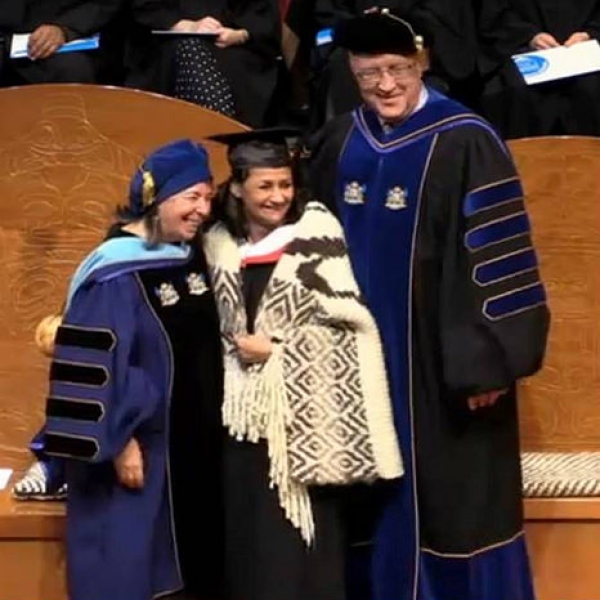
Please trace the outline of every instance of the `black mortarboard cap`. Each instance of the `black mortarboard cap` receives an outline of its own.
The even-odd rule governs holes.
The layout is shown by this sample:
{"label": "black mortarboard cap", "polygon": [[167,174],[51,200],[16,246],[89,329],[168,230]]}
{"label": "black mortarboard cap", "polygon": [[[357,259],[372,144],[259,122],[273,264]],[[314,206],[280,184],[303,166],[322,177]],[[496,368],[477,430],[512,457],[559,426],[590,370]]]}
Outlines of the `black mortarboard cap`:
{"label": "black mortarboard cap", "polygon": [[299,129],[290,127],[271,127],[235,133],[211,135],[208,139],[228,145],[228,159],[232,169],[265,168],[276,168],[290,166],[292,162],[292,154],[289,140],[298,138],[301,132]]}
{"label": "black mortarboard cap", "polygon": [[422,50],[425,43],[423,32],[416,31],[413,25],[386,8],[375,8],[359,16],[341,21],[334,27],[333,40],[334,44],[356,54],[372,55],[377,54],[389,54],[412,55]]}

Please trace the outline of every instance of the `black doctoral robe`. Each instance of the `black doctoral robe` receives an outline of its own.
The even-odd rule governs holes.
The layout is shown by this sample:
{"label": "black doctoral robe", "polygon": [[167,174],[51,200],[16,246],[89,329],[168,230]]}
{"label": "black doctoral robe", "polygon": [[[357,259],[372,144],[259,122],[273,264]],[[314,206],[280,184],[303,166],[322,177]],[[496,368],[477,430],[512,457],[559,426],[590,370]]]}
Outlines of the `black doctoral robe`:
{"label": "black doctoral robe", "polygon": [[527,87],[511,58],[513,54],[531,51],[529,43],[534,36],[543,32],[551,34],[562,45],[574,32],[587,32],[592,39],[600,36],[600,2],[596,0],[574,0],[567,2],[560,0],[481,0],[478,15],[480,42],[479,64],[483,79],[482,112],[508,138],[515,138],[542,135],[564,134],[583,135],[600,135],[600,75],[593,73]]}
{"label": "black doctoral robe", "polygon": [[[314,194],[336,210],[344,226],[355,274],[382,334],[395,412],[407,473],[392,491],[373,535],[371,590],[361,589],[354,598],[365,600],[534,600],[522,532],[523,521],[515,381],[539,370],[545,350],[548,316],[520,184],[508,151],[489,124],[463,107],[431,90],[425,106],[392,130],[385,132],[375,114],[364,107],[330,122],[314,140],[311,170]],[[501,389],[508,390],[493,407],[471,412],[466,402],[470,395]],[[360,563],[353,569],[353,576],[361,573]]]}
{"label": "black doctoral robe", "polygon": [[127,84],[131,86],[171,94],[176,66],[174,62],[174,40],[158,39],[150,34],[151,29],[168,29],[182,19],[198,20],[209,15],[221,21],[224,26],[236,29],[247,29],[251,39],[245,44],[224,49],[214,48],[214,53],[221,69],[231,85],[236,105],[236,119],[255,127],[263,126],[268,118],[276,88],[281,60],[281,19],[277,0],[132,0],[132,10],[134,25],[127,61],[129,73]]}

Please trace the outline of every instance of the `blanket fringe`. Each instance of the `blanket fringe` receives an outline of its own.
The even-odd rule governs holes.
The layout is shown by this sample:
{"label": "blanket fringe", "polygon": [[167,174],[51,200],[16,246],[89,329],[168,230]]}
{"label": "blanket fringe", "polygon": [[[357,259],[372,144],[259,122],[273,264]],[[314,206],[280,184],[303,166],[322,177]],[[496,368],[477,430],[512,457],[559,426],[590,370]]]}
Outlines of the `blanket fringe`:
{"label": "blanket fringe", "polygon": [[225,398],[222,409],[223,421],[231,436],[239,441],[246,440],[255,444],[261,439],[266,439],[270,462],[269,479],[271,487],[276,487],[280,504],[287,518],[300,532],[305,543],[310,546],[314,542],[315,528],[311,504],[307,487],[290,479],[288,464],[286,428],[289,424],[292,417],[287,401],[285,383],[283,372],[283,350],[280,344],[274,344],[272,355],[264,364],[243,366],[235,355],[226,356],[225,373]]}

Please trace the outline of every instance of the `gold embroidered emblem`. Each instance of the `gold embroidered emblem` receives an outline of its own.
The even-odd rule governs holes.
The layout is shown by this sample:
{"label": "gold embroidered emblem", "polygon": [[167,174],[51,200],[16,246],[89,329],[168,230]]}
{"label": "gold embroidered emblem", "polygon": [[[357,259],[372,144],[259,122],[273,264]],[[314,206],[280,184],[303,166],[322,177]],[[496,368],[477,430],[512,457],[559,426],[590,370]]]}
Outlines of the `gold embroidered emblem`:
{"label": "gold embroidered emblem", "polygon": [[151,172],[147,171],[142,171],[143,184],[142,185],[142,200],[144,208],[149,207],[153,203],[156,196],[156,186]]}
{"label": "gold embroidered emblem", "polygon": [[365,186],[360,184],[361,183],[355,181],[347,184],[344,191],[344,201],[349,204],[364,204],[365,200]]}
{"label": "gold embroidered emblem", "polygon": [[177,303],[180,299],[179,295],[174,287],[171,283],[162,283],[159,288],[155,290],[158,297],[160,301],[162,306],[171,306]]}
{"label": "gold embroidered emblem", "polygon": [[208,291],[208,286],[205,279],[204,275],[196,273],[190,273],[186,279],[188,285],[189,293],[192,295],[201,295]]}
{"label": "gold embroidered emblem", "polygon": [[406,208],[407,204],[406,190],[399,186],[395,186],[389,190],[387,196],[385,205],[387,209],[394,210],[398,210]]}

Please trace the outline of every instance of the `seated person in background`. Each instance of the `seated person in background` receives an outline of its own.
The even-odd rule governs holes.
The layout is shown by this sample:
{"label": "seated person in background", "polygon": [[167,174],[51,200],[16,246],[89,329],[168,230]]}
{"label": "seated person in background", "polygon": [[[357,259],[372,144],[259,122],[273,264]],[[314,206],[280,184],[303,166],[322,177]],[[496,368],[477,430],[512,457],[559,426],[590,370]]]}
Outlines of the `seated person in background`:
{"label": "seated person in background", "polygon": [[574,0],[568,3],[561,0],[483,0],[478,17],[481,49],[480,62],[484,83],[481,107],[484,114],[507,138],[560,134],[600,135],[600,74],[592,73],[530,86],[526,85],[511,58],[512,54],[556,47],[563,45],[568,47],[597,37],[600,32],[600,0]]}
{"label": "seated person in background", "polygon": [[475,89],[475,64],[476,44],[472,0],[453,0],[452,4],[439,0],[385,0],[379,4],[371,0],[315,0],[315,16],[319,33],[316,40],[314,67],[316,74],[313,107],[313,126],[320,126],[331,117],[350,111],[360,104],[360,94],[348,65],[347,54],[342,48],[335,48],[331,41],[331,28],[341,21],[381,8],[388,8],[414,25],[425,38],[425,45],[431,52],[429,69],[426,75],[427,84],[469,105],[473,105]]}
{"label": "seated person in background", "polygon": [[[96,60],[93,52],[73,52],[57,55],[57,51],[65,42],[99,33],[116,13],[122,0],[3,0],[0,4],[0,87],[40,83],[62,83],[67,82],[94,83],[96,79]],[[16,33],[31,33],[28,50],[30,55],[26,58],[11,59],[9,55],[12,35]]]}
{"label": "seated person in background", "polygon": [[[132,0],[133,33],[130,40],[128,86],[162,92],[197,104],[235,118],[255,128],[268,122],[278,78],[281,49],[281,22],[278,5],[274,0],[212,0],[204,2],[189,0]],[[186,32],[208,32],[213,34],[211,38],[183,37],[173,40],[150,35],[152,29]]]}
{"label": "seated person in background", "polygon": [[290,0],[285,8],[282,36],[282,51],[287,69],[283,89],[287,92],[284,107],[287,117],[286,121],[304,128],[310,111],[310,90],[312,86],[313,73],[311,65],[317,30],[315,14],[315,0]]}

